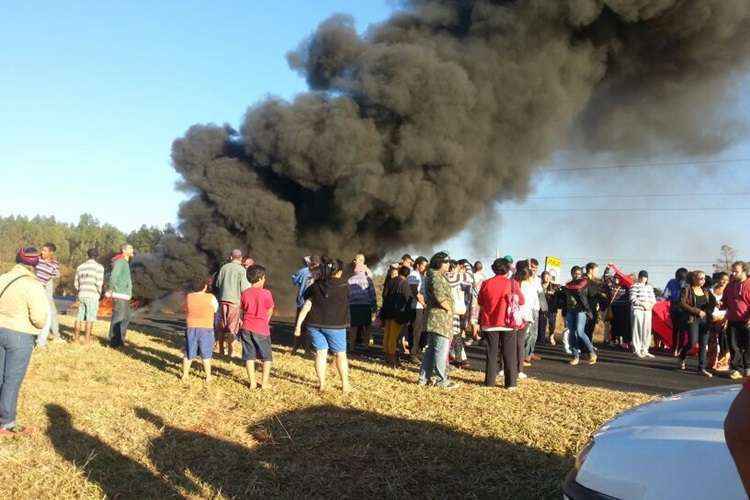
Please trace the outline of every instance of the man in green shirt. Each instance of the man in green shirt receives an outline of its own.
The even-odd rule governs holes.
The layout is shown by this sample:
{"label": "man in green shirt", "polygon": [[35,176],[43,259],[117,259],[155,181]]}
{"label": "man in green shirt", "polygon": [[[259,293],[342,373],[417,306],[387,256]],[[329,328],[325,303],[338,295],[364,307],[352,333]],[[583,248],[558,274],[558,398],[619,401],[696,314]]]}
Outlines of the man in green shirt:
{"label": "man in green shirt", "polygon": [[116,348],[123,347],[131,315],[130,302],[132,295],[132,284],[130,267],[129,263],[135,253],[132,245],[124,244],[121,248],[121,252],[112,259],[112,270],[106,295],[112,298],[113,306],[108,339],[110,347]]}
{"label": "man in green shirt", "polygon": [[459,384],[448,380],[447,367],[448,353],[453,335],[453,300],[450,286],[445,276],[449,266],[450,258],[446,252],[439,252],[432,257],[427,274],[425,290],[426,312],[426,325],[425,329],[428,337],[426,349],[423,356],[420,373],[419,384],[424,386],[433,381],[436,386],[447,389],[457,388]]}
{"label": "man in green shirt", "polygon": [[236,249],[231,252],[230,260],[221,267],[216,280],[215,287],[218,292],[221,318],[217,335],[220,353],[224,354],[226,345],[228,355],[232,357],[234,343],[240,329],[241,321],[240,305],[242,292],[251,286],[246,275],[247,271],[243,264],[243,255],[241,250]]}

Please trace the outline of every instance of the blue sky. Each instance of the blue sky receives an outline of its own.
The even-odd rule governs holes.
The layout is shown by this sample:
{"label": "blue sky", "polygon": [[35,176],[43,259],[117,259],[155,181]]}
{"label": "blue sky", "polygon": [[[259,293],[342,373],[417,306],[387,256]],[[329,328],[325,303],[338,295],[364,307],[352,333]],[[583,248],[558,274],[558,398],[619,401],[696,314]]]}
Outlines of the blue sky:
{"label": "blue sky", "polygon": [[[387,0],[352,2],[333,0],[258,0],[251,2],[166,1],[162,2],[35,2],[4,7],[0,23],[0,68],[0,152],[0,171],[5,189],[0,201],[0,214],[55,215],[59,220],[75,222],[84,211],[126,230],[175,221],[177,206],[184,196],[173,189],[177,177],[170,165],[170,144],[193,123],[229,123],[237,127],[247,107],[270,93],[287,98],[306,89],[305,82],[288,68],[284,55],[334,12],[353,13],[360,29],[388,17],[394,2]],[[711,212],[505,212],[440,245],[457,255],[489,259],[497,249],[518,256],[562,255],[566,267],[590,255],[600,261],[616,257],[630,270],[650,268],[655,281],[661,282],[681,263],[708,268],[722,243],[732,244],[750,259],[750,236],[745,222],[750,212]],[[750,206],[750,196],[697,196],[688,200],[676,197],[548,199],[555,196],[593,192],[598,194],[737,193],[750,191],[748,162],[690,168],[630,169],[538,174],[531,197],[549,198],[502,205],[501,209],[612,207],[703,208]],[[750,139],[720,156],[727,159],[750,158]],[[603,163],[601,157],[576,162],[577,166]]]}

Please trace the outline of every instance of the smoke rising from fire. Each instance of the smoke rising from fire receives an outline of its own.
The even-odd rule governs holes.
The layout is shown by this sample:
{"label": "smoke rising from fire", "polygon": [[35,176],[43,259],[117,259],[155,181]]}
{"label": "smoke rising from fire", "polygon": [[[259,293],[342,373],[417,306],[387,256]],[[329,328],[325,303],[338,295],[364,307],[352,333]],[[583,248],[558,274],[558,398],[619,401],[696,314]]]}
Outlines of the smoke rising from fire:
{"label": "smoke rising from fire", "polygon": [[750,60],[750,4],[745,0],[411,0],[388,20],[359,35],[350,16],[334,15],[288,56],[290,66],[305,77],[311,90],[291,100],[269,99],[250,107],[238,132],[226,126],[196,125],[172,145],[173,166],[183,178],[181,188],[193,196],[179,208],[181,239],[166,242],[160,255],[145,258],[135,272],[144,285],[164,291],[197,272],[207,272],[235,247],[247,248],[254,258],[270,268],[273,285],[284,288],[303,254],[324,253],[347,258],[361,251],[373,260],[406,244],[431,245],[451,237],[494,200],[524,197],[535,168],[561,147],[641,154],[654,150],[703,155],[724,148],[744,129],[726,113],[736,76],[746,71]]}

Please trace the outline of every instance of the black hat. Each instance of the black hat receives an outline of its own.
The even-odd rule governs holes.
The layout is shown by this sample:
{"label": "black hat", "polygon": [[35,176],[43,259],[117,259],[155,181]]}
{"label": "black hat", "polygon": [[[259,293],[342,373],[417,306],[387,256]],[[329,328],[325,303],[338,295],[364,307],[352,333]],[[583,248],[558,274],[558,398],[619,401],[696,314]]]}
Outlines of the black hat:
{"label": "black hat", "polygon": [[638,275],[639,278],[648,278],[649,276],[647,271],[645,270],[641,270]]}

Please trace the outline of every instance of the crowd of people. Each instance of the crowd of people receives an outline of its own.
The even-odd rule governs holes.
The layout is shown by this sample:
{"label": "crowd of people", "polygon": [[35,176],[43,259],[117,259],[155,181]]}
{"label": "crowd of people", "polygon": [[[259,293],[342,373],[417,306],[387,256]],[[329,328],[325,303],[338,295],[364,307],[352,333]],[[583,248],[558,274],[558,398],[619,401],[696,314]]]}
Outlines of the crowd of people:
{"label": "crowd of people", "polygon": [[[707,274],[680,268],[658,298],[645,270],[635,275],[624,274],[614,263],[607,264],[602,275],[596,262],[571,268],[570,279],[561,285],[532,258],[515,261],[510,255],[494,260],[488,274],[481,262],[452,259],[445,251],[428,258],[406,256],[387,266],[380,291],[363,254],[346,263],[324,256],[305,256],[302,267],[291,277],[297,289],[293,353],[303,349],[314,356],[319,389],[325,390],[328,356],[332,354],[344,393],[350,391],[348,352],[373,349],[373,326],[383,327],[382,349],[387,364],[396,368],[402,361],[420,364],[419,384],[449,389],[459,386],[448,376],[451,370],[467,367],[467,347],[479,342],[485,346],[485,386],[495,387],[499,377],[507,389],[514,390],[540,356],[536,352],[536,344],[556,345],[558,335],[572,367],[584,360],[593,366],[599,359],[593,335],[601,323],[604,343],[629,351],[638,358],[653,358],[652,349],[661,350],[677,357],[676,369],[686,370],[686,358],[697,348],[699,374],[710,377],[725,370],[732,380],[750,376],[750,285],[747,262],[734,262],[729,273]],[[216,352],[232,357],[238,344],[251,388],[270,389],[273,358],[270,323],[276,306],[272,292],[266,287],[267,270],[239,250],[235,250],[213,276],[196,276],[185,298],[186,327],[182,379],[187,382],[193,362],[201,358],[207,383],[211,381],[211,359]],[[0,433],[23,432],[16,424],[16,400],[34,345],[43,350],[49,341],[61,342],[53,293],[59,273],[54,244],[47,243],[38,251],[33,246],[18,251],[16,267],[0,277],[0,352],[4,360],[0,396]],[[74,282],[78,293],[78,310],[72,342],[90,344],[102,295],[111,298],[113,306],[107,344],[116,349],[124,346],[131,314],[132,283],[129,264],[135,249],[126,243],[112,260],[108,280],[96,249],[88,250],[89,259],[77,268]],[[667,340],[652,337],[652,310],[658,301],[668,301],[674,334]],[[261,366],[260,382],[256,376],[256,364]]]}

